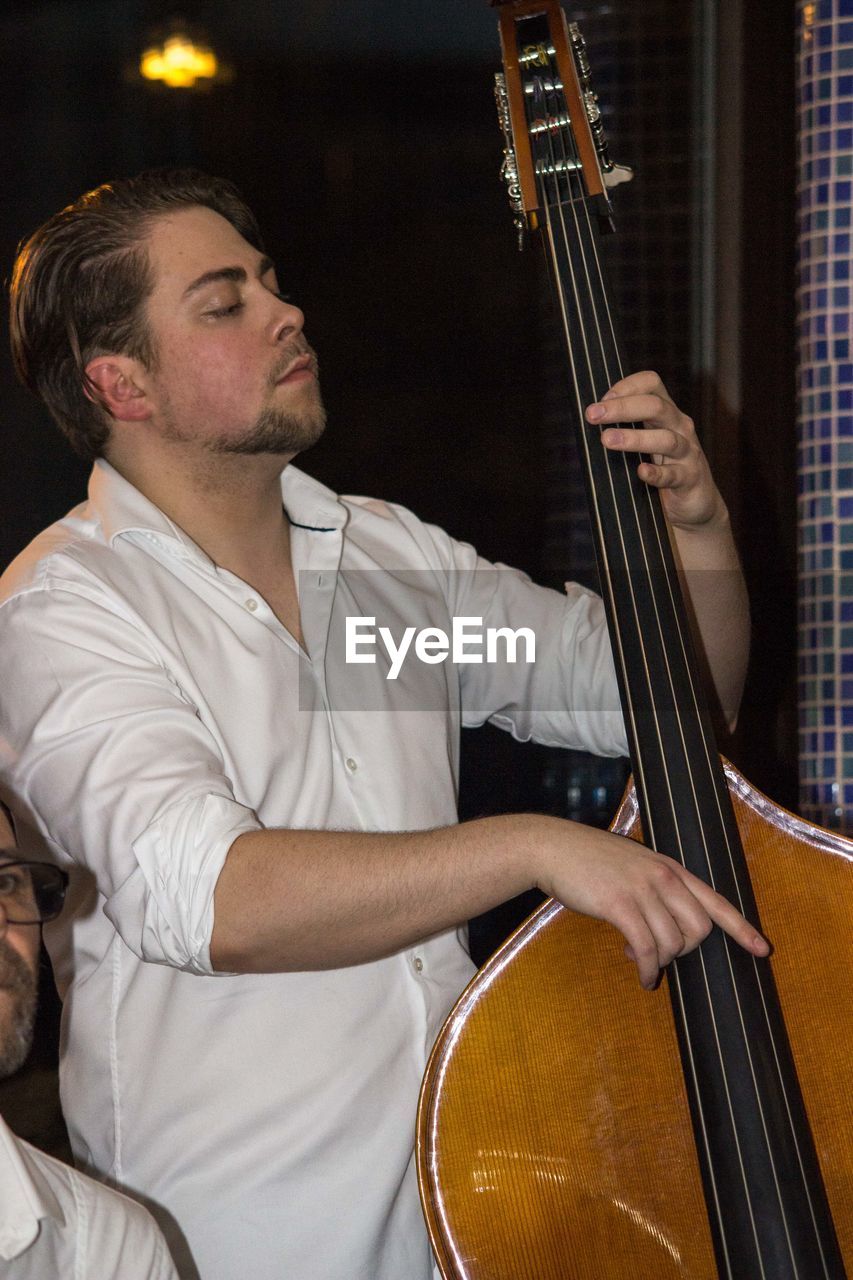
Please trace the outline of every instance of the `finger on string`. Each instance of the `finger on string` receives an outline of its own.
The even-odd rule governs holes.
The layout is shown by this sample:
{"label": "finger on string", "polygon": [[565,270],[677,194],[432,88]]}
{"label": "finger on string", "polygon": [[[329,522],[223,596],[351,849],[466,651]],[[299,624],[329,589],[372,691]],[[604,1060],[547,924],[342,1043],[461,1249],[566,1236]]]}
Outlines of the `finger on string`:
{"label": "finger on string", "polygon": [[632,394],[620,396],[613,396],[609,393],[587,408],[586,414],[587,420],[592,422],[633,423],[655,423],[664,425],[680,417],[679,411],[670,403],[655,395],[643,394]]}
{"label": "finger on string", "polygon": [[708,913],[685,883],[682,883],[669,891],[666,905],[682,937],[682,949],[672,956],[687,954],[701,944],[713,928],[713,922]]}
{"label": "finger on string", "polygon": [[602,442],[607,448],[618,449],[628,452],[643,452],[660,458],[662,462],[667,459],[684,458],[690,454],[689,442],[676,431],[669,429],[646,429],[641,431],[630,427],[624,428],[615,426],[605,428],[601,435]]}
{"label": "finger on string", "polygon": [[604,398],[615,396],[621,396],[634,393],[654,393],[668,400],[669,396],[659,374],[650,370],[645,370],[630,374],[614,383]]}
{"label": "finger on string", "polygon": [[674,913],[670,901],[657,896],[652,896],[644,902],[644,917],[655,941],[658,967],[663,968],[686,950],[692,950],[699,940],[694,926],[690,925],[686,936]]}
{"label": "finger on string", "polygon": [[685,479],[682,469],[676,464],[670,463],[663,465],[650,462],[641,462],[637,469],[637,475],[644,483],[649,484],[657,488],[673,489],[683,487]]}
{"label": "finger on string", "polygon": [[750,924],[734,906],[703,881],[685,871],[684,876],[690,876],[688,886],[712,920],[745,949],[756,956],[767,956],[770,952],[771,948],[769,943],[754,926]]}

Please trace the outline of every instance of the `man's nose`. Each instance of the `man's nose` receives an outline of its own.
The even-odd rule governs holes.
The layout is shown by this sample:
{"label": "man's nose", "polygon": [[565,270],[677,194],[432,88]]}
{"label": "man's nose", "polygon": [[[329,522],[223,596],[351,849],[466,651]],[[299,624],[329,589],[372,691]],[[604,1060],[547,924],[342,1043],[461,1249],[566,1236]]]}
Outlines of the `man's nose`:
{"label": "man's nose", "polygon": [[274,341],[278,343],[289,338],[303,330],[305,317],[300,308],[283,299],[276,298],[276,308],[272,323],[272,336]]}

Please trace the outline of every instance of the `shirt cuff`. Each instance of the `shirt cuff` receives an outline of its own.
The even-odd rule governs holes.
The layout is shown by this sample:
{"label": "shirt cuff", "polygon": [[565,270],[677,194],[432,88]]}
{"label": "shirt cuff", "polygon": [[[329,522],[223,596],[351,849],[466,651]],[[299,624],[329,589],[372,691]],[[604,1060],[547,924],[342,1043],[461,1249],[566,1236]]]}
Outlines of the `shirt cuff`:
{"label": "shirt cuff", "polygon": [[169,807],[131,843],[138,867],[104,906],[105,913],[127,944],[141,959],[204,975],[213,975],[209,951],[213,922],[213,897],[216,884],[229,849],[240,834],[263,828],[255,813],[226,795],[209,794],[194,796]]}

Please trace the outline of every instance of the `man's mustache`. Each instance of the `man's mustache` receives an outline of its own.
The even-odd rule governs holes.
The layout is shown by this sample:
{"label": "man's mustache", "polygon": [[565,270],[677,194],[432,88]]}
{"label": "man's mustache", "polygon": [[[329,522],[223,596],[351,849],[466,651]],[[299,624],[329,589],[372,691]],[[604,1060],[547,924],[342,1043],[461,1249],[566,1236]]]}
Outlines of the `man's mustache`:
{"label": "man's mustache", "polygon": [[295,360],[301,356],[308,355],[310,359],[310,366],[314,376],[318,377],[318,361],[316,353],[307,342],[297,342],[287,347],[282,353],[269,377],[270,386],[274,386]]}

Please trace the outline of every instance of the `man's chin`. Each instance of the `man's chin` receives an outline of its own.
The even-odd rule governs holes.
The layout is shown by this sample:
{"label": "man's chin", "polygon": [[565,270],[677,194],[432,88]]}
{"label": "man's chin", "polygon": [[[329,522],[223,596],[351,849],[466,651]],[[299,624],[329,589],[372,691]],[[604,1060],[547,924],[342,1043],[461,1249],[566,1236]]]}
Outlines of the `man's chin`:
{"label": "man's chin", "polygon": [[309,449],[319,441],[325,429],[326,421],[325,411],[319,408],[314,414],[295,414],[285,415],[279,412],[269,411],[260,417],[251,429],[239,438],[215,442],[214,451],[223,454],[235,454],[245,456],[267,454],[285,457],[292,457]]}

